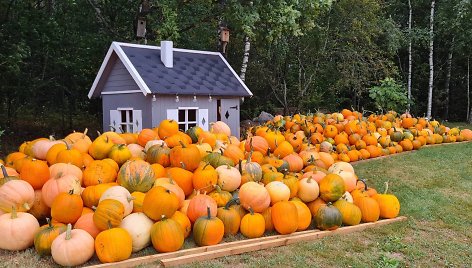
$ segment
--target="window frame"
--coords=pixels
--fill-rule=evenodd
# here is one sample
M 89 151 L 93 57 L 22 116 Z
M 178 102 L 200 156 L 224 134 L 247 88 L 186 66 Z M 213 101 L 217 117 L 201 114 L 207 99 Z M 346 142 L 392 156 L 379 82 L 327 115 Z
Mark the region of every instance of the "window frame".
M 177 122 L 179 126 L 179 129 L 181 129 L 180 126 L 182 125 L 184 126 L 184 130 L 182 131 L 187 131 L 189 128 L 189 124 L 191 124 L 195 126 L 199 126 L 198 119 L 199 107 L 178 107 L 177 110 Z M 189 121 L 189 111 L 195 111 L 195 120 L 193 121 Z M 184 111 L 184 121 L 180 121 L 180 111 Z
M 134 124 L 133 122 L 134 118 L 132 118 L 134 109 L 132 108 L 126 107 L 128 108 L 117 108 L 117 109 L 120 113 L 120 120 L 119 126 L 121 129 L 120 131 L 123 133 L 135 133 L 133 132 L 134 128 Z M 122 112 L 124 111 L 125 113 L 125 120 L 127 121 L 123 121 L 123 117 Z

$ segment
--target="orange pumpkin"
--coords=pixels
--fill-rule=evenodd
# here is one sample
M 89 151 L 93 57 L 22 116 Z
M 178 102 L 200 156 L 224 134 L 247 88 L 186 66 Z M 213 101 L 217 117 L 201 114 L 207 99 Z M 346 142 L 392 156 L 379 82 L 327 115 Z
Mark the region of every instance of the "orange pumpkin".
M 46 162 L 41 160 L 33 159 L 25 162 L 21 169 L 20 174 L 20 178 L 25 181 L 29 183 L 35 190 L 41 189 L 48 179 L 50 175 L 49 168 Z
M 77 194 L 74 194 L 72 191 L 68 193 L 59 193 L 55 198 L 51 206 L 51 215 L 53 219 L 62 223 L 69 223 L 73 224 L 79 219 L 82 213 L 83 207 L 83 202 L 81 196 Z
M 199 217 L 195 222 L 193 228 L 193 235 L 195 243 L 199 246 L 206 246 L 215 245 L 219 243 L 222 239 L 224 234 L 224 225 L 222 221 L 218 218 L 212 215 L 210 208 L 211 207 L 207 207 L 207 211 L 206 215 Z
M 272 222 L 276 231 L 281 234 L 289 234 L 295 232 L 298 228 L 298 213 L 296 205 L 289 201 L 282 201 L 276 203 L 273 207 L 272 205 L 271 214 Z
M 163 215 L 168 218 L 172 217 L 173 214 L 178 210 L 179 206 L 179 200 L 175 193 L 161 186 L 157 186 L 148 191 L 145 196 L 143 202 L 143 212 L 150 218 L 156 221 L 161 219 L 162 214 Z

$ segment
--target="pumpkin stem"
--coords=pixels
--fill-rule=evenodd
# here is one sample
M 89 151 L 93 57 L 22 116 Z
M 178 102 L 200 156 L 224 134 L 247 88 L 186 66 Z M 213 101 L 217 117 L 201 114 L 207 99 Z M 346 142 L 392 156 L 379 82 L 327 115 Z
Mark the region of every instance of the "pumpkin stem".
M 25 210 L 30 210 L 31 209 L 30 205 L 26 202 L 23 204 L 23 208 L 27 209 Z
M 186 146 L 180 139 L 179 142 L 181 144 L 182 148 L 186 148 Z
M 18 217 L 17 214 L 17 210 L 15 206 L 12 206 L 11 217 L 11 219 L 16 219 Z
M 107 223 L 108 229 L 112 229 L 113 227 L 110 220 L 108 220 Z
M 237 204 L 237 203 L 239 200 L 239 198 L 234 198 L 230 200 L 226 203 L 226 204 L 224 208 L 224 209 L 229 210 L 230 208 L 233 204 Z
M 69 240 L 71 239 L 71 235 L 72 225 L 69 223 L 67 226 L 66 235 L 65 240 Z
M 254 211 L 250 206 L 248 209 L 251 215 L 254 215 Z
M 186 169 L 186 167 L 185 163 L 181 161 L 180 164 L 182 168 L 182 169 Z
M 167 219 L 165 215 L 161 215 L 161 221 L 163 221 Z
M 384 194 L 387 194 L 387 192 L 389 188 L 389 181 L 386 181 L 385 184 L 385 189 Z
M 86 134 L 87 136 L 88 128 L 86 128 L 83 133 L 82 138 L 82 139 L 85 138 Z
M 4 178 L 8 177 L 9 176 L 5 167 L 3 164 L 0 164 L 1 168 Z
M 52 223 L 49 217 L 46 218 L 46 219 L 48 227 L 50 228 L 53 227 Z
M 239 159 L 239 163 L 238 168 L 241 175 L 242 175 L 243 171 L 242 170 L 242 161 L 243 160 Z
M 207 213 L 208 219 L 211 219 L 211 211 L 209 206 L 207 206 Z
M 73 195 L 74 193 L 74 189 L 70 189 L 68 192 L 69 195 Z
M 202 169 L 203 170 L 209 165 L 211 164 L 208 162 L 207 162 Z

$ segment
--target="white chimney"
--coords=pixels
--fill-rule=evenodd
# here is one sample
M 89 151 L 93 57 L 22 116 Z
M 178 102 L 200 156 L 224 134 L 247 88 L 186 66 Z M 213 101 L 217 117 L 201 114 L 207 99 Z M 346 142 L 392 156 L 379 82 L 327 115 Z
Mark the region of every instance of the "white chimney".
M 168 68 L 173 68 L 173 42 L 171 41 L 161 41 L 161 60 L 164 65 Z

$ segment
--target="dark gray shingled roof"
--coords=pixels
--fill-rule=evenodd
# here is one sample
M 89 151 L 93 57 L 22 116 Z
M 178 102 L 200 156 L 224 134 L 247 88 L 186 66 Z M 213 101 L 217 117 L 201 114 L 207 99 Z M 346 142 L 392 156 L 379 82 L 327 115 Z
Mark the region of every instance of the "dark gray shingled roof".
M 243 86 L 219 55 L 177 51 L 173 50 L 173 68 L 167 68 L 161 61 L 159 49 L 154 49 L 125 46 L 120 46 L 146 84 L 153 93 L 160 94 L 199 95 L 228 96 L 252 96 Z

